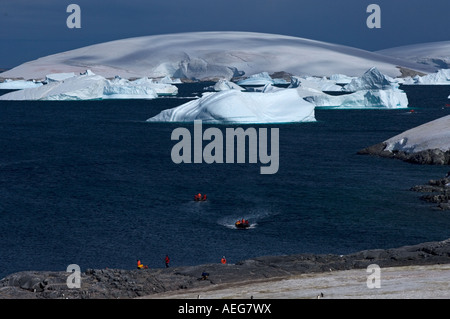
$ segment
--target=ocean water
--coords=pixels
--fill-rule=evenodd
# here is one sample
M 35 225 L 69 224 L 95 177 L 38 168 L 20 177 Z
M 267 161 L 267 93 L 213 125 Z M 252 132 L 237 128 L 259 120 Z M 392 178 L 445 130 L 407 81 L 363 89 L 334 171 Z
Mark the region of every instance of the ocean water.
M 164 267 L 165 254 L 171 256 L 171 266 L 190 265 L 219 262 L 223 255 L 231 263 L 258 256 L 306 253 L 344 254 L 366 249 L 394 247 L 450 238 L 450 214 L 436 209 L 419 199 L 420 194 L 410 191 L 410 187 L 446 175 L 448 167 L 414 165 L 395 160 L 357 155 L 358 150 L 382 141 L 403 131 L 437 118 L 450 114 L 447 97 L 450 93 L 450 87 L 405 87 L 413 112 L 406 110 L 316 110 L 317 122 L 254 127 L 278 127 L 280 131 L 280 162 L 278 174 L 260 175 L 260 164 L 174 164 L 169 153 L 177 141 L 171 141 L 171 131 L 180 126 L 193 130 L 193 124 L 148 123 L 144 121 L 165 109 L 179 105 L 201 92 L 205 84 L 192 84 L 180 87 L 180 97 L 149 100 L 123 100 L 60 102 L 0 102 L 0 278 L 14 272 L 25 270 L 46 270 L 65 271 L 69 264 L 78 264 L 83 271 L 88 268 L 114 268 L 135 269 L 137 258 L 152 268 Z M 253 225 L 249 230 L 237 230 L 232 225 L 239 218 L 248 218 Z M 208 202 L 193 202 L 193 195 L 200 192 L 208 195 Z M 215 126 L 224 129 L 231 126 Z

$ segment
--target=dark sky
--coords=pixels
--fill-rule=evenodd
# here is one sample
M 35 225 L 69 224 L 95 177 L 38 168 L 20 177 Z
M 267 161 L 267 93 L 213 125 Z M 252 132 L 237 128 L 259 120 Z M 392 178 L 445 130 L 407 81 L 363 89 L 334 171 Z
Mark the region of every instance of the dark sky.
M 0 67 L 13 67 L 27 61 L 51 54 L 107 41 L 132 37 L 159 34 L 198 31 L 246 31 L 271 33 L 295 36 L 352 46 L 371 51 L 409 44 L 450 40 L 450 1 L 446 0 L 252 0 L 108 0 L 103 1 L 89 0 L 0 0 L 0 38 L 1 44 Z M 81 29 L 69 29 L 66 24 L 66 20 L 69 15 L 65 10 L 70 3 L 78 4 L 81 8 Z M 370 14 L 366 12 L 367 6 L 372 3 L 378 4 L 381 9 L 381 29 L 369 29 L 365 21 Z

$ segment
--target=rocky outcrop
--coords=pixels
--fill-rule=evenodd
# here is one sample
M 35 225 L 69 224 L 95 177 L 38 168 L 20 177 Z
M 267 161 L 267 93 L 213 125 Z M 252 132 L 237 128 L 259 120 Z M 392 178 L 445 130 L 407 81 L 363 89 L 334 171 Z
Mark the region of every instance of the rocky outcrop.
M 441 179 L 435 180 L 431 180 L 425 185 L 416 185 L 410 189 L 417 192 L 428 193 L 419 197 L 426 202 L 437 204 L 437 208 L 443 210 L 450 210 L 450 171 L 446 177 Z
M 88 269 L 81 274 L 81 288 L 68 288 L 66 283 L 68 277 L 72 273 L 47 271 L 35 272 L 30 271 L 15 273 L 10 275 L 0 281 L 0 299 L 17 299 L 21 298 L 34 299 L 61 299 L 65 298 L 88 299 L 101 299 L 132 298 L 183 289 L 207 287 L 223 283 L 238 283 L 244 281 L 259 280 L 267 278 L 285 277 L 302 274 L 366 268 L 369 264 L 377 264 L 381 267 L 389 267 L 415 265 L 450 264 L 450 239 L 438 242 L 432 242 L 398 248 L 366 250 L 346 255 L 322 255 L 304 254 L 285 256 L 266 256 L 242 261 L 235 264 L 211 264 L 173 268 L 132 270 L 114 269 Z
M 374 155 L 387 158 L 392 158 L 415 164 L 440 165 L 450 165 L 450 151 L 443 151 L 439 149 L 432 149 L 424 150 L 419 152 L 411 153 L 407 153 L 403 151 L 390 151 L 386 149 L 387 145 L 385 142 L 382 142 L 358 151 L 357 154 L 362 155 Z

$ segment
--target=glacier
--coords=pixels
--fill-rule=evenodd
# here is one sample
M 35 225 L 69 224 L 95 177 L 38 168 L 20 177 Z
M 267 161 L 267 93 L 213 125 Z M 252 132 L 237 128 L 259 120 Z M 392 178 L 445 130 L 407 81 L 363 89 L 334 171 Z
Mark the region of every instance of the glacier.
M 239 90 L 227 90 L 219 92 L 205 92 L 201 98 L 186 103 L 180 106 L 160 112 L 159 114 L 147 120 L 149 122 L 192 122 L 195 120 L 201 120 L 206 123 L 239 123 L 243 124 L 262 123 L 277 123 L 308 122 L 315 121 L 314 111 L 315 106 L 300 97 L 296 89 L 284 89 L 268 93 L 256 92 L 242 92 Z
M 144 36 L 102 43 L 54 54 L 30 61 L 4 72 L 0 76 L 4 78 L 17 78 L 43 80 L 48 73 L 80 73 L 88 69 L 106 78 L 112 78 L 117 75 L 126 79 L 146 77 L 153 78 L 162 78 L 166 77 L 196 80 L 219 79 L 228 79 L 254 75 L 265 71 L 271 74 L 282 71 L 301 76 L 329 76 L 333 74 L 344 74 L 355 77 L 374 65 L 387 76 L 396 77 L 401 75 L 400 68 L 428 73 L 429 69 L 423 65 L 351 47 L 296 37 L 272 34 L 249 32 L 190 32 L 184 33 Z
M 377 51 L 376 53 L 402 59 L 402 61 L 407 60 L 414 63 L 418 63 L 423 65 L 430 69 L 430 71 L 425 73 L 437 72 L 440 69 L 450 69 L 450 41 L 441 41 L 439 42 L 433 42 L 402 46 Z
M 48 83 L 38 87 L 11 92 L 0 96 L 0 100 L 65 100 L 69 101 L 76 100 L 125 99 L 151 99 L 167 95 L 176 95 L 179 89 L 174 85 L 163 83 L 159 83 L 147 78 L 141 78 L 134 81 L 130 81 L 119 77 L 109 80 L 89 70 L 79 75 L 70 76 L 66 73 L 61 75 L 57 75 L 53 74 L 47 77 Z

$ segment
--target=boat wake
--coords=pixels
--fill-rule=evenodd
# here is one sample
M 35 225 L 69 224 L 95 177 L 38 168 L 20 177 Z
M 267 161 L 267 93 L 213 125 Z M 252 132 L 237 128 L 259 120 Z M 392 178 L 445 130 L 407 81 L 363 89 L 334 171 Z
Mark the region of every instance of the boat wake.
M 234 214 L 221 217 L 217 222 L 218 224 L 231 229 L 238 229 L 235 225 L 236 221 L 244 219 L 249 221 L 250 225 L 249 229 L 254 229 L 258 227 L 259 223 L 263 221 L 264 219 L 277 214 L 277 213 L 270 211 L 255 211 L 257 210 L 244 213 L 240 214 L 236 213 Z

